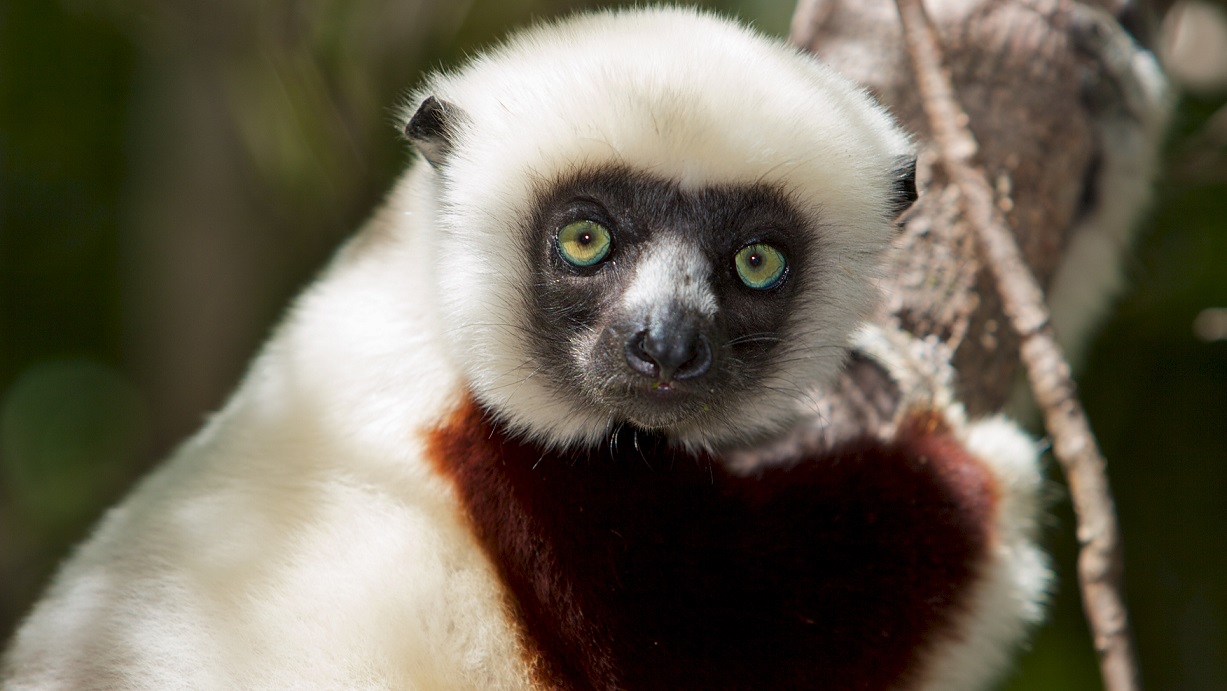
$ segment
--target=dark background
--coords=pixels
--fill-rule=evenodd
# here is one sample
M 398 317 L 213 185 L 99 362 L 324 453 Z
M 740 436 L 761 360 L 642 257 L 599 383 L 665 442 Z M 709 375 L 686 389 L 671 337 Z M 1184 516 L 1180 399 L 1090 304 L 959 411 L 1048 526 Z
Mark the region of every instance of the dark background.
M 400 98 L 425 68 L 451 64 L 515 26 L 568 9 L 606 4 L 547 0 L 261 0 L 0 0 L 0 640 L 5 639 L 42 588 L 55 565 L 137 478 L 220 405 L 286 302 L 376 205 L 409 154 L 392 125 Z M 1227 310 L 1227 265 L 1227 116 L 1218 113 L 1227 91 L 1213 83 L 1181 99 L 1154 212 L 1128 265 L 1131 287 L 1091 351 L 1080 385 L 1110 467 L 1127 547 L 1128 592 L 1146 679 L 1151 689 L 1227 689 Z M 1051 620 L 1039 633 L 1009 689 L 1092 689 L 1099 683 L 1073 577 L 1073 517 L 1059 491 L 1046 537 L 1061 571 Z M 786 33 L 791 0 L 705 3 L 753 21 L 769 33 Z

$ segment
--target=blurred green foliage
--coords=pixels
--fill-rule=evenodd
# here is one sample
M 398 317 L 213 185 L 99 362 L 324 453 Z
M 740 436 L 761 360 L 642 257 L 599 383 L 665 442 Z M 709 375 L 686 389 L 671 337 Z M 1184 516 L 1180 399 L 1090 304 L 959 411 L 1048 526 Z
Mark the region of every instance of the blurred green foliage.
M 182 0 L 5 0 L 0 6 L 0 639 L 6 637 L 65 553 L 137 478 L 219 404 L 286 301 L 372 208 L 406 159 L 393 127 L 397 103 L 424 68 L 449 63 L 533 18 L 604 3 L 557 0 L 472 0 L 448 4 L 410 0 L 220 0 L 206 4 Z M 1084 398 L 1109 461 L 1127 544 L 1129 594 L 1145 673 L 1151 689 L 1227 689 L 1227 341 L 1196 338 L 1192 323 L 1208 308 L 1227 306 L 1227 151 L 1206 149 L 1199 135 L 1226 99 L 1203 97 L 1182 103 L 1159 203 L 1130 269 L 1134 287 L 1093 349 L 1082 382 Z M 1057 498 L 1047 536 L 1062 575 L 1052 614 L 1008 689 L 1095 689 L 1099 679 L 1078 603 L 1073 563 L 1076 546 L 1068 502 Z M 788 0 L 706 3 L 783 34 L 793 7 Z

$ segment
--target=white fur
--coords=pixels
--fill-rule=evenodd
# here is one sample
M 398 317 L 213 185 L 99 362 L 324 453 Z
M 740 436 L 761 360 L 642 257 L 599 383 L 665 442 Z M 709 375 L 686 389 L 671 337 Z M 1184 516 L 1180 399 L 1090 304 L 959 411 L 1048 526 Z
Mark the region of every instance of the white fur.
M 320 282 L 301 298 L 225 409 L 106 519 L 63 569 L 8 651 L 5 689 L 289 689 L 523 688 L 528 679 L 509 617 L 492 616 L 506 605 L 490 565 L 475 543 L 449 484 L 422 460 L 422 434 L 456 406 L 462 383 L 441 349 L 427 299 L 429 275 L 415 270 L 427 250 L 415 219 L 431 214 L 421 169 L 405 179 L 391 205 L 345 250 Z
M 661 308 L 671 303 L 691 309 L 701 315 L 712 316 L 716 313 L 718 306 L 710 284 L 711 267 L 706 258 L 691 245 L 672 238 L 664 238 L 644 248 L 644 256 L 636 262 L 635 273 L 628 288 L 623 294 L 623 303 L 629 309 L 642 308 L 646 309 Z

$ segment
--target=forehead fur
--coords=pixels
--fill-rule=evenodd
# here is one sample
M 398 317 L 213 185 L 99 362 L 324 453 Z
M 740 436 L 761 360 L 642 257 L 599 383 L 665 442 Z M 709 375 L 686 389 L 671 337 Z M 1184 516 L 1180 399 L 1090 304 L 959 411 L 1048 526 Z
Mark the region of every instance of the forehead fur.
M 450 174 L 499 192 L 498 205 L 531 198 L 531 181 L 548 181 L 560 174 L 614 162 L 694 186 L 761 179 L 801 191 L 804 198 L 821 189 L 823 208 L 850 222 L 884 213 L 878 204 L 895 157 L 907 153 L 910 145 L 879 106 L 856 86 L 808 56 L 777 41 L 769 40 L 728 20 L 684 9 L 658 9 L 584 15 L 524 32 L 455 73 L 436 75 L 415 101 L 432 94 L 455 105 L 468 116 L 461 125 Z

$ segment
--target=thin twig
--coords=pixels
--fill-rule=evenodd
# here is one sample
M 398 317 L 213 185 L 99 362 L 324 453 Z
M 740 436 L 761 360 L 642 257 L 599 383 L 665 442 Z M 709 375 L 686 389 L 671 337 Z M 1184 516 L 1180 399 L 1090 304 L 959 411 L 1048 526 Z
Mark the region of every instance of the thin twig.
M 1068 479 L 1078 522 L 1078 538 L 1081 546 L 1078 567 L 1084 610 L 1094 636 L 1105 688 L 1111 691 L 1134 691 L 1141 686 L 1123 595 L 1123 571 L 1118 526 L 1106 472 L 1106 463 L 1097 446 L 1064 357 L 1054 339 L 1042 291 L 1024 261 L 1014 237 L 994 202 L 994 193 L 985 175 L 971 164 L 978 146 L 967 126 L 968 117 L 957 102 L 948 73 L 943 69 L 939 43 L 921 0 L 896 0 L 919 91 L 943 168 L 959 191 L 964 218 L 975 230 L 982 255 L 994 275 L 1006 315 L 1021 338 L 1021 354 L 1037 403 L 1042 408 L 1055 455 Z

